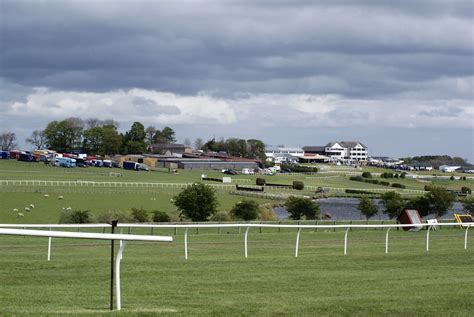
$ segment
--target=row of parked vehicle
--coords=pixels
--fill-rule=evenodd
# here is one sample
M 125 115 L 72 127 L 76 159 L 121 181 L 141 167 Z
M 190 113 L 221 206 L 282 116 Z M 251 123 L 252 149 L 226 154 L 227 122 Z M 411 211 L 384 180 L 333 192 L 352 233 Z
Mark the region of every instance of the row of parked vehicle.
M 264 175 L 274 175 L 277 173 L 290 173 L 292 172 L 288 169 L 283 168 L 283 169 L 279 166 L 273 166 L 275 167 L 264 168 L 266 169 L 258 168 L 253 169 L 251 168 L 243 168 L 241 172 L 238 172 L 232 169 L 224 169 L 221 171 L 225 174 L 230 175 L 235 175 L 239 174 L 246 175 L 253 175 L 257 174 Z
M 146 164 L 133 162 L 125 162 L 122 164 L 111 160 L 105 159 L 95 156 L 88 156 L 87 154 L 77 153 L 57 153 L 49 150 L 25 151 L 0 151 L 0 159 L 12 159 L 27 162 L 42 162 L 45 164 L 60 167 L 70 168 L 79 167 L 94 167 L 117 168 L 123 168 L 123 169 L 148 171 L 149 169 Z

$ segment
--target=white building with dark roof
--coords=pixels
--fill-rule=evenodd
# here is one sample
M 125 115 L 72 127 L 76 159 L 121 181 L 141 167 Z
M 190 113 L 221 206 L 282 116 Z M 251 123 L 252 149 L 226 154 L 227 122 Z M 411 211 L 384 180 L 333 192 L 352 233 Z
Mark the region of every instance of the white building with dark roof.
M 338 160 L 367 161 L 368 159 L 368 149 L 365 145 L 360 142 L 356 141 L 341 141 L 339 142 L 329 142 L 325 147 L 325 152 L 327 156 L 334 160 Z

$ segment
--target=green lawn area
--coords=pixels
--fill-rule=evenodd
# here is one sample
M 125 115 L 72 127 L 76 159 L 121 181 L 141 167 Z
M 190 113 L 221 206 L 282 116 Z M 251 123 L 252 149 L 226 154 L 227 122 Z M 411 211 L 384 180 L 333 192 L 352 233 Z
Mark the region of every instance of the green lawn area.
M 109 313 L 108 308 L 110 243 L 67 239 L 53 239 L 52 262 L 46 262 L 47 238 L 0 237 L 0 316 L 110 316 L 114 315 L 135 316 L 378 316 L 471 316 L 474 309 L 474 276 L 471 272 L 474 257 L 471 234 L 468 251 L 463 249 L 463 229 L 444 229 L 431 233 L 430 252 L 425 251 L 425 232 L 390 232 L 389 254 L 384 253 L 385 231 L 363 230 L 349 232 L 349 255 L 343 256 L 343 231 L 303 231 L 300 242 L 299 258 L 294 257 L 295 231 L 283 230 L 279 233 L 268 229 L 262 233 L 253 228 L 249 235 L 249 258 L 243 258 L 243 234 L 222 230 L 221 235 L 211 229 L 189 236 L 189 259 L 184 261 L 182 232 L 178 232 L 173 243 L 129 243 L 125 249 L 122 265 L 122 313 Z M 159 232 L 154 234 L 172 234 L 172 230 Z M 133 233 L 150 233 L 135 229 Z

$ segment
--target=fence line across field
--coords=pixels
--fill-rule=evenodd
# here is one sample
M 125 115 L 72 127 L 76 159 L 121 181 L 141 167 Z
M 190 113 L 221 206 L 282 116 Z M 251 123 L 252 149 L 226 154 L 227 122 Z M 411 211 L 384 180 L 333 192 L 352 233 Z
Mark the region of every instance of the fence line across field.
M 165 183 L 143 182 L 107 182 L 85 181 L 81 180 L 71 181 L 34 180 L 33 180 L 0 180 L 0 185 L 25 186 L 51 186 L 74 187 L 99 187 L 106 188 L 104 187 L 117 188 L 185 188 L 192 185 L 194 183 Z M 406 193 L 426 193 L 422 190 L 391 188 L 347 188 L 325 187 L 306 185 L 305 189 L 315 190 L 319 188 L 330 191 L 344 192 L 346 190 L 363 190 L 376 192 L 399 191 Z M 212 187 L 219 189 L 234 189 L 236 185 L 230 184 L 206 184 Z M 293 188 L 267 185 L 265 188 L 270 189 L 280 189 L 293 190 Z M 254 185 L 245 185 L 251 187 L 260 188 L 260 186 Z
M 376 228 L 387 229 L 385 237 L 385 253 L 388 253 L 389 237 L 389 233 L 392 228 L 426 227 L 426 251 L 429 251 L 429 242 L 430 232 L 434 227 L 451 226 L 461 226 L 465 229 L 464 240 L 464 249 L 467 249 L 468 235 L 468 231 L 470 227 L 474 226 L 474 223 L 437 223 L 436 225 L 425 223 L 413 225 L 414 224 L 336 224 L 318 225 L 304 224 L 282 224 L 232 223 L 210 224 L 132 224 L 120 223 L 116 225 L 123 232 L 123 228 L 128 228 L 130 233 L 130 228 L 155 228 L 160 229 L 171 228 L 175 229 L 176 234 L 178 228 L 185 229 L 184 236 L 184 256 L 187 261 L 188 257 L 188 230 L 202 228 L 240 228 L 245 228 L 244 239 L 244 257 L 248 258 L 248 235 L 250 228 L 276 228 L 297 229 L 297 234 L 295 244 L 295 257 L 298 257 L 299 243 L 301 233 L 303 229 L 345 229 L 344 242 L 344 255 L 347 255 L 348 247 L 348 234 L 351 228 Z M 51 228 L 105 228 L 112 227 L 108 224 L 40 224 L 0 224 L 0 228 L 50 228 L 43 236 L 48 236 L 48 232 L 52 232 Z M 51 254 L 52 234 L 48 241 L 48 262 L 51 258 Z
M 78 232 L 58 231 L 54 231 L 19 229 L 1 228 L 7 225 L 0 225 L 0 235 L 30 236 L 37 237 L 49 237 L 49 242 L 52 237 L 61 238 L 89 239 L 100 240 L 111 240 L 113 245 L 113 241 L 118 240 L 120 241 L 120 247 L 116 257 L 115 258 L 115 273 L 116 309 L 121 311 L 121 299 L 120 276 L 120 263 L 123 256 L 123 251 L 126 244 L 125 241 L 142 241 L 165 242 L 172 242 L 173 238 L 169 236 L 134 235 L 124 234 L 102 233 Z M 113 309 L 113 300 L 112 291 L 114 274 L 113 267 L 113 247 L 112 245 L 111 254 L 111 297 L 110 308 Z M 82 225 L 81 227 L 93 228 L 103 226 L 102 224 L 97 225 Z M 56 225 L 55 228 L 61 228 L 72 227 L 71 225 Z M 50 251 L 50 243 L 49 244 L 48 254 Z M 28 225 L 29 227 L 33 227 L 33 225 Z M 51 229 L 54 225 L 50 225 Z

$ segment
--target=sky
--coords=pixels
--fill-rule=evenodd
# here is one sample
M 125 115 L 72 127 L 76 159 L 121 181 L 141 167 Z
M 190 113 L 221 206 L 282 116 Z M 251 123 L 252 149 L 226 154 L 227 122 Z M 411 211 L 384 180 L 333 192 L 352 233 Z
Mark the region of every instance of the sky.
M 370 155 L 396 157 L 443 154 L 463 157 L 474 163 L 474 2 L 470 0 L 408 0 L 404 1 L 366 0 L 349 1 L 337 0 L 308 1 L 304 0 L 134 1 L 0 0 L 0 132 L 15 132 L 21 147 L 26 147 L 25 139 L 33 130 L 44 129 L 48 122 L 69 117 L 113 119 L 119 122 L 121 131 L 127 131 L 135 120 L 159 128 L 170 125 L 176 132 L 178 141 L 217 138 L 257 138 L 272 146 L 284 144 L 290 146 L 324 145 L 331 141 L 359 141 L 368 146 Z

